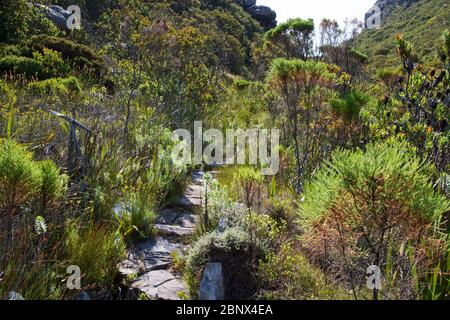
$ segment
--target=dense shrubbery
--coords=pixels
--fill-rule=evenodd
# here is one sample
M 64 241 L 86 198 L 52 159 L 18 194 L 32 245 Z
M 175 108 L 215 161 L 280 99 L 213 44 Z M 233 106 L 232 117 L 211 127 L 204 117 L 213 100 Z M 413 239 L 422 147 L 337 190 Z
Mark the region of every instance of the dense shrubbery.
M 27 89 L 29 92 L 31 94 L 39 96 L 46 95 L 51 95 L 64 96 L 72 93 L 73 94 L 81 93 L 81 89 L 80 84 L 77 78 L 73 77 L 63 78 L 65 79 L 58 78 L 54 78 L 42 81 L 32 82 L 28 84 Z
M 359 287 L 366 283 L 365 273 L 368 265 L 375 265 L 385 270 L 388 284 L 380 294 L 392 298 L 416 298 L 420 296 L 424 278 L 428 270 L 438 262 L 440 256 L 446 249 L 446 240 L 440 233 L 440 223 L 443 216 L 450 208 L 450 203 L 442 196 L 435 194 L 427 167 L 423 167 L 406 144 L 400 144 L 393 141 L 384 144 L 368 145 L 366 151 L 341 151 L 334 154 L 330 164 L 317 173 L 314 179 L 306 188 L 304 194 L 305 199 L 301 206 L 302 227 L 307 228 L 302 241 L 314 260 L 325 270 L 331 274 L 333 270 L 339 270 L 339 280 L 347 284 L 357 296 Z M 415 282 L 422 284 L 417 288 Z
M 357 50 L 356 40 L 362 25 L 341 28 L 334 20 L 324 20 L 319 27 L 320 47 L 314 48 L 314 21 L 294 18 L 263 34 L 260 25 L 234 1 L 56 1 L 60 5 L 78 4 L 83 8 L 83 30 L 62 32 L 23 1 L 3 1 L 0 5 L 0 217 L 0 298 L 15 290 L 28 299 L 76 298 L 79 292 L 66 290 L 67 266 L 79 265 L 82 273 L 82 288 L 97 298 L 114 298 L 118 262 L 123 258 L 125 248 L 155 235 L 155 217 L 161 209 L 174 204 L 183 189 L 189 168 L 172 163 L 172 130 L 182 128 L 191 129 L 193 121 L 202 120 L 204 127 L 226 129 L 280 128 L 280 172 L 274 177 L 262 177 L 259 166 L 217 168 L 217 181 L 205 174 L 206 206 L 201 211 L 202 219 L 185 260 L 181 253 L 174 253 L 174 270 L 183 272 L 195 298 L 204 267 L 209 262 L 223 262 L 227 298 L 312 299 L 359 298 L 395 299 L 400 298 L 447 299 L 450 292 L 448 230 L 450 182 L 449 170 L 450 34 L 444 31 L 437 59 L 432 67 L 416 63 L 422 58 L 401 35 L 386 48 L 376 45 L 378 54 L 388 53 L 396 46 L 400 67 L 378 70 L 375 80 L 366 70 L 372 58 Z M 380 265 L 384 279 L 382 291 L 369 291 L 365 286 L 367 266 Z
M 260 265 L 259 272 L 264 289 L 261 293 L 262 297 L 266 299 L 289 300 L 293 299 L 302 300 L 318 300 L 345 299 L 349 295 L 342 289 L 340 289 L 327 281 L 325 274 L 319 269 L 311 264 L 305 256 L 300 252 L 299 248 L 295 248 L 291 243 L 283 243 L 278 253 L 271 253 L 268 257 L 266 262 Z
M 256 280 L 253 275 L 255 271 L 255 267 L 252 261 L 252 247 L 249 236 L 246 232 L 239 228 L 231 228 L 222 233 L 214 232 L 207 234 L 198 240 L 191 250 L 186 262 L 185 276 L 188 280 L 191 296 L 196 297 L 197 294 L 203 268 L 208 262 L 221 262 L 223 266 L 224 270 L 226 292 L 225 295 L 227 299 L 247 299 L 254 295 L 256 291 Z
M 95 227 L 93 226 L 86 228 L 81 227 L 75 223 L 71 222 L 66 226 L 64 249 L 68 265 L 72 265 L 79 266 L 82 273 L 82 285 L 86 287 L 94 285 L 104 290 L 111 290 L 118 272 L 117 265 L 124 257 L 125 249 L 120 233 L 112 231 L 107 227 Z M 109 291 L 105 292 L 109 295 Z
M 69 39 L 43 35 L 35 35 L 29 40 L 28 45 L 32 50 L 44 53 L 46 49 L 50 49 L 59 52 L 64 60 L 68 61 L 71 66 L 94 71 L 94 76 L 100 76 L 103 69 L 102 60 L 92 49 L 85 45 L 79 44 Z
M 44 78 L 45 76 L 44 66 L 41 62 L 31 58 L 14 56 L 4 56 L 0 61 L 0 74 L 24 75 L 27 79 L 38 78 Z

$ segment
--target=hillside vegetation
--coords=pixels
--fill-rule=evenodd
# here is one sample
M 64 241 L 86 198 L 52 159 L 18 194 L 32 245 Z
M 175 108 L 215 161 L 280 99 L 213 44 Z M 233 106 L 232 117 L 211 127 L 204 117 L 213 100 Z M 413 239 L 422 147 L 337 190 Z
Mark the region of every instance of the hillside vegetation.
M 398 34 L 402 34 L 414 45 L 417 54 L 423 62 L 435 64 L 438 63 L 437 53 L 440 35 L 443 29 L 450 28 L 450 2 L 447 0 L 422 0 L 386 1 L 382 0 L 377 3 L 384 3 L 389 14 L 382 16 L 382 25 L 381 29 L 364 30 L 358 39 L 357 44 L 358 49 L 367 54 L 370 58 L 371 63 L 376 67 L 383 66 L 393 66 L 397 64 L 397 55 L 395 42 L 393 37 Z

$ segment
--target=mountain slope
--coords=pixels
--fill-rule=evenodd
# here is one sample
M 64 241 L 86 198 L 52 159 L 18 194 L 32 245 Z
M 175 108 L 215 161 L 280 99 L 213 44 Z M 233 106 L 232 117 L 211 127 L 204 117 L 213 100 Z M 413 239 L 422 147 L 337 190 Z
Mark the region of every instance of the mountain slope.
M 395 46 L 395 36 L 400 33 L 414 45 L 415 51 L 424 62 L 433 63 L 437 58 L 436 52 L 441 34 L 444 29 L 450 28 L 450 0 L 378 0 L 376 4 L 382 9 L 382 25 L 380 29 L 364 30 L 360 36 L 357 43 L 358 49 L 368 54 L 372 65 L 376 67 L 387 65 L 396 65 L 398 62 Z

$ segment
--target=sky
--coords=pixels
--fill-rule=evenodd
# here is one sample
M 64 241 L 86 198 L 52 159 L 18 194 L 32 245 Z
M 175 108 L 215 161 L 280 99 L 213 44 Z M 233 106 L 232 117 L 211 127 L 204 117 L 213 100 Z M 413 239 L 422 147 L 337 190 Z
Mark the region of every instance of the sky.
M 303 18 L 313 18 L 317 26 L 323 18 L 333 19 L 338 21 L 341 25 L 347 17 L 350 19 L 357 18 L 362 21 L 364 18 L 364 14 L 375 4 L 376 0 L 257 0 L 257 4 L 269 6 L 277 12 L 277 22 L 283 22 L 290 18 L 294 18 L 298 17 Z

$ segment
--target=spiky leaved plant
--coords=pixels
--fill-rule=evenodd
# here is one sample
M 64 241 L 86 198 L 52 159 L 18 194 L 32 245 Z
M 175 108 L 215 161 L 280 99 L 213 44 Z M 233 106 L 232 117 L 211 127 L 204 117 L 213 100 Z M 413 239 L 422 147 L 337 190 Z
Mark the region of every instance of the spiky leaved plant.
M 11 140 L 3 140 L 0 145 L 0 204 L 3 210 L 2 211 L 6 216 L 7 226 L 6 230 L 7 232 L 4 253 L 8 252 L 12 242 L 13 230 L 13 219 L 19 212 L 20 206 L 24 204 L 30 197 L 36 193 L 42 182 L 41 173 L 39 169 L 31 159 L 31 154 L 25 150 L 26 149 L 15 142 Z

